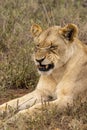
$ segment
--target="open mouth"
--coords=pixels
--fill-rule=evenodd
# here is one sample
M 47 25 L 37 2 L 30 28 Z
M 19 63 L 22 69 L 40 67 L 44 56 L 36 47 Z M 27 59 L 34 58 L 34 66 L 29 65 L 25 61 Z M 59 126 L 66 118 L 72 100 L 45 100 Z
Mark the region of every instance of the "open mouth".
M 40 71 L 49 71 L 49 70 L 54 68 L 54 64 L 52 63 L 53 64 L 43 65 L 42 64 L 38 65 L 39 72 Z

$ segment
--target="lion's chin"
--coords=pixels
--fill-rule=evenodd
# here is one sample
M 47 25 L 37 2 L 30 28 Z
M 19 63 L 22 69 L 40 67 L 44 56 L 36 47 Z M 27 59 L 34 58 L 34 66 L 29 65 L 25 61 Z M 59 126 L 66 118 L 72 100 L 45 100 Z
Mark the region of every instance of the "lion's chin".
M 48 71 L 39 71 L 38 69 L 38 73 L 41 75 L 48 75 L 52 74 L 52 73 L 54 69 L 52 69 Z

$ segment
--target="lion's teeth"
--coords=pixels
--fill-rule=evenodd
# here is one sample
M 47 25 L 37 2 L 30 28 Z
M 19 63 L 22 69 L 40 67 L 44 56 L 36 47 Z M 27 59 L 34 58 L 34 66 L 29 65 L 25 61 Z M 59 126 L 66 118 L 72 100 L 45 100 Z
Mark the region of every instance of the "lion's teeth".
M 46 70 L 48 67 L 48 65 L 46 65 Z

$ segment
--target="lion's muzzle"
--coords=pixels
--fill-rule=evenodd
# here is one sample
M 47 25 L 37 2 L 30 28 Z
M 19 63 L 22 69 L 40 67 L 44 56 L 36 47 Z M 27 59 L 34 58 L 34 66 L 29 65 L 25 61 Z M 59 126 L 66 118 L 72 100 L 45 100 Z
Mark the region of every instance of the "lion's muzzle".
M 37 66 L 38 70 L 41 71 L 49 71 L 49 70 L 54 68 L 54 64 L 52 63 L 53 64 L 43 65 L 41 64 Z

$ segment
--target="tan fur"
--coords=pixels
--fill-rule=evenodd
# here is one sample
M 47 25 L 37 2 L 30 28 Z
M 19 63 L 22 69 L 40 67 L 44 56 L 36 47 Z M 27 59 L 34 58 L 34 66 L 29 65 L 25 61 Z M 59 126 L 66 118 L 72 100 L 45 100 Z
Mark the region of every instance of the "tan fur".
M 46 30 L 42 31 L 41 27 L 40 26 L 36 24 L 32 26 L 31 30 L 34 37 L 35 42 L 36 50 L 34 53 L 34 60 L 37 67 L 37 68 L 41 66 L 40 65 L 38 61 L 39 60 L 43 59 L 44 60 L 40 63 L 43 65 L 53 64 L 54 68 L 46 72 L 44 71 L 38 71 L 41 75 L 35 91 L 24 96 L 20 98 L 18 98 L 3 104 L 0 107 L 0 112 L 4 113 L 5 109 L 9 114 L 9 111 L 8 106 L 9 106 L 18 110 L 19 111 L 21 111 L 16 114 L 17 119 L 19 117 L 20 113 L 23 114 L 27 115 L 27 112 L 31 114 L 34 110 L 37 110 L 34 108 L 41 108 L 41 102 L 47 101 L 51 104 L 55 106 L 57 104 L 59 108 L 63 108 L 67 106 L 67 104 L 73 104 L 73 99 L 74 99 L 80 94 L 87 90 L 87 48 L 78 38 L 78 30 L 77 26 L 73 24 L 69 24 L 62 28 L 63 27 L 57 26 L 51 27 Z M 30 108 L 28 109 L 25 108 Z

